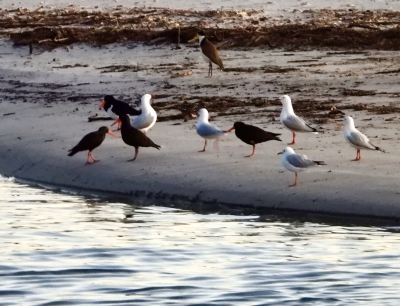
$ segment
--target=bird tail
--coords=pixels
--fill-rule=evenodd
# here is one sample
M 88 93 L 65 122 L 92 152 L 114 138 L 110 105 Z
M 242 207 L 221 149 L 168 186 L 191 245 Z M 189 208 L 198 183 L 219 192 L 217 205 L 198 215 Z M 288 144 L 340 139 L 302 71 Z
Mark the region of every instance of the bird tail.
M 68 156 L 73 156 L 74 155 L 79 151 L 73 150 L 75 149 L 71 149 L 67 151 L 71 153 L 68 153 Z
M 156 148 L 156 149 L 160 150 L 161 146 L 157 145 L 158 144 L 153 143 L 152 147 Z
M 313 161 L 318 165 L 328 165 L 323 161 Z
M 270 133 L 275 137 L 272 138 L 273 140 L 282 141 L 278 136 L 282 134 L 276 133 Z
M 375 149 L 381 152 L 386 153 L 387 153 L 385 150 L 380 148 L 380 147 L 375 146 Z

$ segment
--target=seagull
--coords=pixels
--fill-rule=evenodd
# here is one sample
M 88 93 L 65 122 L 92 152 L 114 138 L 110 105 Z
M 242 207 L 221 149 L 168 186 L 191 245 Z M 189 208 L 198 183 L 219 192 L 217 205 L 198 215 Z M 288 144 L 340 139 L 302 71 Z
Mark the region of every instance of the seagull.
M 296 186 L 297 186 L 298 180 L 298 172 L 303 171 L 310 167 L 323 165 L 327 165 L 322 161 L 315 161 L 308 159 L 309 158 L 305 155 L 301 154 L 296 154 L 294 150 L 290 147 L 287 147 L 281 152 L 277 154 L 283 154 L 281 161 L 282 165 L 288 170 L 294 172 L 295 172 L 295 181 L 293 185 L 289 185 L 289 187 Z
M 205 152 L 206 150 L 207 140 L 212 139 L 216 139 L 214 146 L 217 147 L 219 138 L 225 134 L 225 132 L 221 130 L 217 127 L 214 125 L 209 123 L 209 115 L 208 111 L 204 108 L 202 108 L 198 111 L 199 117 L 199 118 L 196 125 L 196 131 L 201 137 L 205 139 L 204 149 L 198 152 Z
M 278 136 L 282 134 L 272 133 L 264 130 L 255 126 L 249 125 L 242 122 L 235 122 L 233 127 L 225 132 L 227 133 L 235 129 L 235 134 L 239 139 L 248 144 L 253 146 L 253 150 L 251 155 L 244 157 L 250 157 L 254 156 L 256 144 L 272 140 L 282 141 Z
M 91 152 L 96 148 L 101 145 L 104 140 L 107 133 L 115 137 L 117 137 L 115 134 L 110 131 L 109 130 L 106 126 L 102 126 L 97 131 L 89 133 L 83 137 L 77 145 L 68 151 L 69 152 L 68 156 L 72 156 L 76 154 L 77 152 L 89 150 L 88 151 L 87 161 L 86 164 L 90 164 L 96 162 L 100 161 L 99 160 L 94 158 Z M 90 162 L 89 157 L 92 158 L 93 162 Z
M 195 41 L 195 40 L 199 39 L 199 43 L 201 51 L 201 54 L 204 60 L 208 63 L 209 63 L 209 67 L 208 76 L 212 76 L 212 63 L 217 64 L 215 65 L 219 66 L 220 70 L 223 70 L 224 68 L 222 61 L 216 48 L 206 37 L 204 31 L 199 31 L 196 36 L 192 39 L 187 42 L 191 43 Z
M 127 114 L 133 116 L 137 116 L 141 114 L 141 111 L 136 110 L 127 103 L 116 99 L 111 95 L 106 95 L 104 98 L 103 102 L 99 105 L 99 109 L 103 108 L 104 106 L 104 110 L 108 113 L 111 118 L 115 120 L 119 118 L 120 115 Z M 120 125 L 118 125 L 118 130 L 120 130 Z
M 292 106 L 291 99 L 288 95 L 283 95 L 277 99 L 281 101 L 283 107 L 280 116 L 280 121 L 285 127 L 291 131 L 293 135 L 292 142 L 287 144 L 293 145 L 295 144 L 296 132 L 304 133 L 307 132 L 312 132 L 316 134 L 319 132 L 314 128 L 309 125 L 301 118 L 296 115 L 295 114 Z
M 127 145 L 135 147 L 135 155 L 133 159 L 127 161 L 132 161 L 136 160 L 138 153 L 140 147 L 153 147 L 159 150 L 161 146 L 156 144 L 142 132 L 130 125 L 129 115 L 123 115 L 119 118 L 122 124 L 121 129 L 121 135 L 122 139 Z
M 361 155 L 360 150 L 362 149 L 377 150 L 386 153 L 384 150 L 378 147 L 371 143 L 367 136 L 363 134 L 358 130 L 355 127 L 353 118 L 347 115 L 344 119 L 345 124 L 344 133 L 345 140 L 353 147 L 357 149 L 357 151 L 356 158 L 352 161 L 357 161 L 361 160 Z
M 153 96 L 149 94 L 146 94 L 142 96 L 141 101 L 140 108 L 141 106 L 141 114 L 132 120 L 131 125 L 135 128 L 146 134 L 149 129 L 153 127 L 157 119 L 157 114 L 150 104 L 150 100 Z M 120 118 L 115 122 L 114 121 L 113 125 L 120 122 Z

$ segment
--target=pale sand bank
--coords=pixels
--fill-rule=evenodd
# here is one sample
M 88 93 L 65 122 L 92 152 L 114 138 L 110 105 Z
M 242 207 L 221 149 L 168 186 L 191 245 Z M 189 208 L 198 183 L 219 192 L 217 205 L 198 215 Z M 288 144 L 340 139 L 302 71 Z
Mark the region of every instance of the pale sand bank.
M 294 148 L 297 153 L 307 154 L 311 159 L 324 160 L 328 165 L 299 174 L 299 187 L 287 188 L 294 181 L 294 174 L 283 169 L 278 154 L 291 139 L 291 133 L 282 127 L 278 120 L 281 107 L 277 105 L 239 107 L 226 110 L 230 112 L 246 109 L 249 113 L 216 117 L 214 123 L 224 129 L 230 128 L 234 121 L 244 121 L 281 134 L 282 142 L 269 142 L 258 145 L 255 156 L 251 159 L 242 157 L 251 153 L 251 147 L 238 140 L 233 133 L 226 135 L 217 152 L 210 143 L 206 153 L 197 153 L 203 146 L 203 140 L 195 133 L 194 120 L 157 122 L 147 135 L 162 147 L 160 151 L 150 148 L 141 148 L 136 162 L 127 163 L 134 153 L 134 149 L 125 145 L 120 138 L 109 137 L 93 153 L 101 162 L 85 167 L 86 153 L 80 153 L 71 158 L 66 152 L 86 134 L 112 122 L 88 122 L 86 118 L 96 113 L 105 116 L 105 111 L 96 109 L 105 94 L 113 94 L 117 97 L 132 99 L 148 92 L 157 94 L 153 104 L 161 102 L 183 102 L 182 96 L 228 96 L 248 98 L 257 97 L 272 101 L 281 94 L 290 94 L 296 111 L 296 100 L 307 99 L 326 102 L 337 106 L 357 103 L 398 106 L 398 74 L 376 74 L 376 72 L 399 68 L 399 55 L 395 52 L 370 51 L 365 54 L 329 54 L 325 51 L 295 52 L 291 57 L 284 51 L 257 50 L 253 51 L 224 50 L 221 54 L 226 67 L 257 67 L 261 65 L 297 68 L 287 73 L 240 73 L 215 71 L 213 78 L 206 78 L 207 68 L 196 49 L 183 47 L 177 56 L 170 46 L 145 47 L 107 46 L 101 49 L 88 46 L 75 46 L 70 50 L 61 49 L 30 56 L 25 48 L 14 49 L 8 41 L 2 40 L 0 56 L 1 71 L 0 86 L 2 93 L 0 105 L 0 174 L 74 188 L 131 194 L 139 201 L 144 200 L 173 202 L 183 196 L 185 201 L 225 203 L 343 214 L 391 217 L 400 218 L 399 167 L 399 113 L 379 114 L 375 112 L 344 110 L 347 115 L 354 115 L 357 126 L 379 146 L 387 150 L 387 154 L 362 150 L 362 162 L 352 162 L 357 152 L 344 141 L 340 123 L 331 119 L 320 125 L 311 118 L 306 119 L 325 130 L 325 134 L 299 134 Z M 170 75 L 176 72 L 173 67 L 157 71 L 158 64 L 175 63 L 179 68 L 183 61 L 193 73 L 190 77 L 170 79 Z M 101 73 L 100 67 L 123 64 L 138 65 L 144 68 L 137 72 Z M 343 91 L 355 89 L 362 91 L 377 91 L 374 95 L 344 96 Z M 326 64 L 318 66 L 307 66 L 298 60 L 315 59 Z M 89 66 L 62 69 L 52 67 L 78 64 Z M 179 113 L 179 111 L 163 109 L 158 116 Z M 82 100 L 67 99 L 82 95 Z

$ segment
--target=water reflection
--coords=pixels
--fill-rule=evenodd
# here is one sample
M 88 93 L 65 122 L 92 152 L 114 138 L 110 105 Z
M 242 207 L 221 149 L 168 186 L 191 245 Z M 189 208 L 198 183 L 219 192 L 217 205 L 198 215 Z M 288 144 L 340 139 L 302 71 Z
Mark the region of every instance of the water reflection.
M 214 213 L 202 215 L 189 211 L 163 207 L 143 207 L 121 203 L 107 203 L 95 198 L 88 200 L 76 195 L 59 194 L 45 189 L 33 188 L 0 179 L 0 237 L 1 241 L 0 268 L 2 305 L 22 304 L 27 305 L 142 304 L 203 305 L 285 305 L 314 304 L 348 305 L 356 303 L 395 305 L 399 303 L 397 288 L 400 284 L 398 257 L 399 236 L 395 228 L 333 225 L 285 219 L 274 216 L 239 216 Z

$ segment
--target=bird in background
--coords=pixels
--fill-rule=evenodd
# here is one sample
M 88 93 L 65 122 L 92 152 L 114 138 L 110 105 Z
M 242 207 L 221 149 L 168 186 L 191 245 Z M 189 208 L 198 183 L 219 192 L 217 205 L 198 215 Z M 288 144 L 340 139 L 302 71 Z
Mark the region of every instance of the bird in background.
M 209 123 L 209 114 L 207 110 L 208 109 L 202 108 L 198 111 L 199 117 L 196 126 L 196 131 L 198 135 L 205 139 L 204 149 L 198 152 L 206 152 L 207 140 L 210 140 L 215 139 L 214 146 L 217 150 L 218 148 L 218 141 L 221 136 L 225 135 L 225 132 L 223 131 L 213 124 Z
M 201 54 L 203 58 L 209 65 L 208 76 L 212 76 L 212 63 L 213 63 L 219 67 L 221 71 L 224 69 L 223 63 L 215 46 L 209 41 L 205 35 L 204 31 L 200 30 L 193 39 L 192 39 L 187 42 L 191 43 L 198 39 L 199 41 L 200 48 Z
M 101 145 L 104 140 L 107 133 L 113 136 L 113 137 L 117 137 L 115 134 L 110 131 L 109 131 L 108 127 L 104 126 L 102 126 L 96 131 L 89 133 L 82 138 L 76 146 L 69 150 L 67 151 L 70 152 L 67 156 L 72 156 L 76 154 L 77 152 L 84 151 L 88 150 L 88 152 L 86 164 L 90 164 L 96 162 L 100 161 L 99 160 L 94 158 L 91 152 L 96 148 Z M 93 161 L 94 162 L 90 162 L 90 157 Z
M 344 119 L 345 124 L 344 131 L 344 137 L 347 142 L 353 147 L 357 149 L 356 158 L 352 161 L 360 161 L 361 159 L 361 149 L 376 150 L 386 153 L 385 150 L 382 149 L 378 147 L 371 143 L 367 136 L 366 136 L 359 131 L 359 130 L 355 128 L 354 120 L 353 118 L 349 116 L 345 116 Z
M 225 132 L 229 132 L 235 129 L 235 134 L 239 139 L 248 144 L 253 146 L 253 150 L 251 155 L 244 157 L 250 157 L 254 156 L 256 144 L 272 140 L 282 141 L 278 136 L 282 134 L 268 132 L 258 127 L 246 124 L 242 122 L 235 122 L 233 127 Z
M 318 130 L 314 128 L 309 125 L 301 118 L 296 115 L 295 114 L 292 106 L 291 99 L 288 95 L 283 95 L 278 99 L 282 104 L 282 110 L 280 116 L 280 121 L 285 127 L 291 131 L 293 136 L 292 141 L 289 145 L 294 145 L 296 138 L 296 132 L 303 133 L 311 132 L 317 134 Z
M 99 105 L 99 109 L 103 108 L 104 106 L 104 109 L 109 115 L 112 119 L 116 120 L 118 119 L 120 115 L 127 114 L 131 116 L 137 116 L 141 114 L 142 112 L 141 110 L 137 110 L 135 109 L 127 103 L 116 99 L 111 95 L 106 95 L 104 98 L 103 102 Z M 118 125 L 118 130 L 120 130 L 120 125 Z
M 141 112 L 141 114 L 132 120 L 131 125 L 135 128 L 146 134 L 149 129 L 153 127 L 156 122 L 157 118 L 157 114 L 155 110 L 151 107 L 150 101 L 153 96 L 154 95 L 146 94 L 142 96 L 140 104 Z M 113 125 L 121 122 L 119 117 L 119 119 L 115 122 L 114 121 Z
M 135 155 L 133 159 L 127 161 L 132 161 L 136 160 L 139 151 L 139 147 L 153 147 L 159 150 L 161 146 L 156 144 L 142 132 L 132 126 L 131 125 L 130 120 L 128 115 L 123 115 L 119 118 L 121 121 L 121 137 L 125 144 L 135 147 Z
M 289 185 L 289 187 L 297 186 L 298 182 L 298 172 L 303 171 L 311 167 L 323 165 L 326 165 L 326 163 L 322 161 L 318 161 L 310 160 L 306 155 L 302 154 L 296 154 L 294 150 L 290 147 L 286 147 L 283 151 L 277 154 L 283 154 L 281 161 L 282 165 L 289 171 L 295 172 L 295 180 L 293 185 Z

